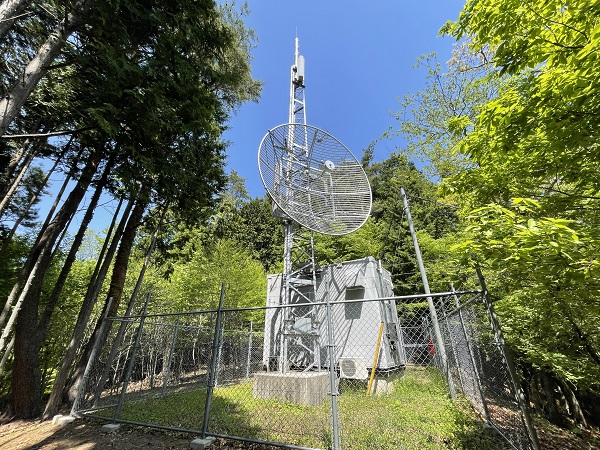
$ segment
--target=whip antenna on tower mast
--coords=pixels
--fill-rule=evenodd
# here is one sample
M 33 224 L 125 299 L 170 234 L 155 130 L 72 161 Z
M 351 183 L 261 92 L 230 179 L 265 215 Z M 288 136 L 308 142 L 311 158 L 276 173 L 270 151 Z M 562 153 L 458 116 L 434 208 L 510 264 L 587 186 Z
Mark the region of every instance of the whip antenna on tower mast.
M 289 123 L 302 124 L 306 125 L 307 121 L 305 107 L 305 98 L 304 91 L 305 85 L 304 81 L 305 75 L 305 64 L 304 57 L 299 54 L 299 41 L 297 37 L 295 39 L 295 46 L 294 63 L 291 68 L 290 98 Z

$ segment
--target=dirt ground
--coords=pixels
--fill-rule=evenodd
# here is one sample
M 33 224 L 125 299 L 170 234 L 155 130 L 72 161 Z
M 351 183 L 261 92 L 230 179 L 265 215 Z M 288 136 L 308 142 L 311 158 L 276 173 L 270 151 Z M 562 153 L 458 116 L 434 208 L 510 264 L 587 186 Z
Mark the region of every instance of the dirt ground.
M 162 450 L 188 450 L 192 440 L 198 437 L 190 434 L 176 433 L 125 425 L 121 425 L 120 429 L 111 433 L 102 432 L 102 425 L 107 423 L 88 419 L 79 419 L 64 425 L 57 425 L 49 421 L 16 421 L 0 424 L 0 450 L 101 450 L 108 449 L 131 450 L 143 449 Z M 600 450 L 600 434 L 598 430 L 574 433 L 547 424 L 537 427 L 541 450 Z M 217 439 L 210 449 L 276 450 L 276 447 L 221 439 Z
M 107 422 L 99 422 L 86 419 L 79 419 L 64 425 L 57 425 L 49 421 L 15 421 L 0 425 L 0 449 L 13 450 L 101 450 L 108 449 L 131 450 L 137 449 L 174 450 L 190 449 L 190 442 L 199 436 L 182 434 L 131 426 L 123 425 L 116 431 L 108 433 L 102 431 L 102 426 Z M 210 449 L 237 449 L 270 450 L 276 447 L 217 439 Z

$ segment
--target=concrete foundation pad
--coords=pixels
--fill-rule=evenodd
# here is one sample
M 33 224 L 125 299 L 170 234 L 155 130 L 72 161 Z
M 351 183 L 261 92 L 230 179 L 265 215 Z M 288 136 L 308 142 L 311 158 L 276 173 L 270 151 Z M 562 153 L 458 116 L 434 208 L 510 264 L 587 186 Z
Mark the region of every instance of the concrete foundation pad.
M 52 423 L 55 424 L 60 425 L 64 425 L 73 422 L 76 418 L 72 416 L 55 415 L 52 420 Z
M 376 377 L 373 381 L 373 384 L 371 388 L 371 394 L 374 395 L 388 394 L 393 392 L 394 384 L 394 379 L 380 378 Z
M 253 396 L 257 398 L 266 399 L 276 399 L 309 406 L 317 406 L 326 398 L 329 392 L 329 376 L 328 372 L 289 372 L 284 374 L 276 372 L 254 373 L 253 392 Z
M 111 433 L 119 429 L 120 428 L 120 424 L 106 424 L 101 427 L 101 431 L 107 433 Z
M 207 437 L 205 438 L 197 438 L 190 442 L 190 449 L 197 450 L 204 450 L 209 446 L 215 441 L 215 437 Z

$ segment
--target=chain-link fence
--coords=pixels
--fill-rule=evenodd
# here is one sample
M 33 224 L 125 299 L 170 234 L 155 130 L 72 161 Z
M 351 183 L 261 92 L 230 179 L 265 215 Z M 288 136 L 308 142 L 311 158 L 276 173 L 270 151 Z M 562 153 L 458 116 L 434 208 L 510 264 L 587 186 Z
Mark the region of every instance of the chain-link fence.
M 448 295 L 437 296 L 433 299 L 442 340 L 442 348 L 437 342 L 428 303 L 423 299 L 404 304 L 399 309 L 402 332 L 407 351 L 407 364 L 434 365 L 445 375 L 452 395 L 463 394 L 485 423 L 495 429 L 513 449 L 537 448 L 537 441 L 515 372 L 505 348 L 501 332 L 491 305 L 483 291 L 471 293 L 459 293 L 451 291 Z
M 366 298 L 364 286 L 352 285 L 344 289 L 328 288 L 327 302 L 256 308 L 250 311 L 256 320 L 232 328 L 231 324 L 241 324 L 240 317 L 247 317 L 249 309 L 221 308 L 217 310 L 172 314 L 155 314 L 105 319 L 103 331 L 95 346 L 73 407 L 73 414 L 100 417 L 108 420 L 286 446 L 290 448 L 433 448 L 427 429 L 417 429 L 403 413 L 407 401 L 414 401 L 425 410 L 435 410 L 431 384 L 439 383 L 446 389 L 442 374 L 446 374 L 452 392 L 458 391 L 468 398 L 484 420 L 497 429 L 512 447 L 523 450 L 531 447 L 523 406 L 519 401 L 496 330 L 490 326 L 490 312 L 481 291 L 432 294 L 444 343 L 445 357 L 441 358 L 425 296 Z M 395 397 L 395 389 L 414 391 L 413 396 Z

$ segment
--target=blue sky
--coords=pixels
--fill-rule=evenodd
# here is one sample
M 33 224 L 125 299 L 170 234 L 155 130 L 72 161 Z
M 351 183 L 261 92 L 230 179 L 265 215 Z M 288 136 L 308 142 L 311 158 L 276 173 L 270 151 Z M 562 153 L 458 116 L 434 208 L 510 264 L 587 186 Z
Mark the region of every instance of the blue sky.
M 250 14 L 246 18 L 247 25 L 255 30 L 259 42 L 253 53 L 252 74 L 264 83 L 260 102 L 245 104 L 232 119 L 225 138 L 231 142 L 228 152 L 228 170 L 236 170 L 245 180 L 249 194 L 254 197 L 265 194 L 257 167 L 257 150 L 262 138 L 268 130 L 288 120 L 290 68 L 294 60 L 294 41 L 297 34 L 306 65 L 306 123 L 326 130 L 343 143 L 360 159 L 365 148 L 395 122 L 390 112 L 399 110 L 398 99 L 423 87 L 426 71 L 413 68 L 419 55 L 436 51 L 441 62 L 450 58 L 453 39 L 438 36 L 438 30 L 447 21 L 456 19 L 463 4 L 455 1 L 425 0 L 418 2 L 379 0 L 368 2 L 332 0 L 294 2 L 285 0 L 249 0 Z M 376 160 L 385 159 L 402 140 L 379 142 L 375 148 Z

